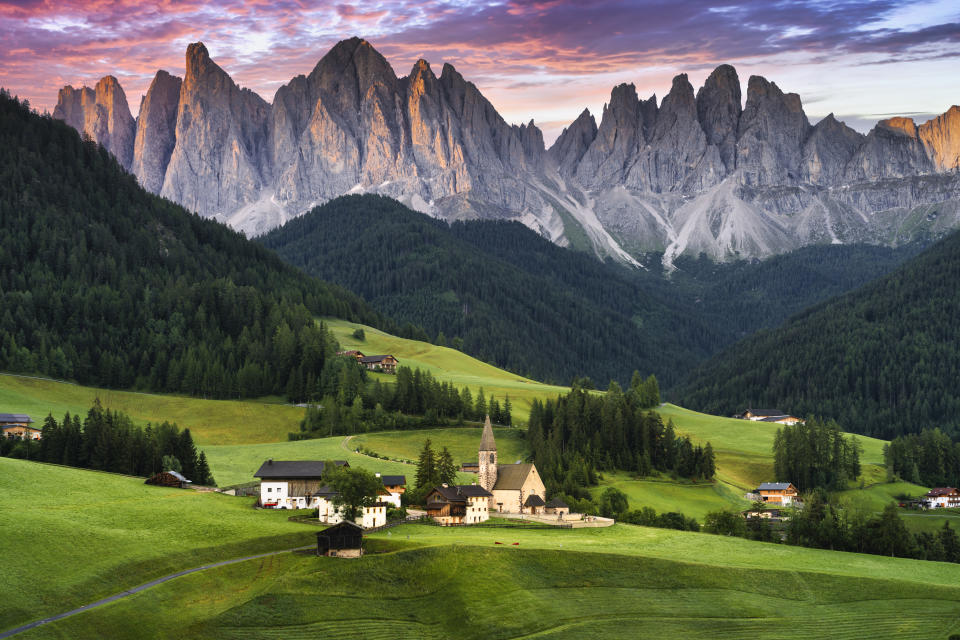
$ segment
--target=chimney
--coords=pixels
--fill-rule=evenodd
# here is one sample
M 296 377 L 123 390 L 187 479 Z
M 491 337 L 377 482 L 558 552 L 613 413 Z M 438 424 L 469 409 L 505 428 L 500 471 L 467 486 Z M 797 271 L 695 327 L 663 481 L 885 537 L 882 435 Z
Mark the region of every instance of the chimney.
M 442 483 L 441 487 L 442 486 L 444 488 L 448 488 L 448 484 L 446 483 Z
M 376 472 L 375 475 L 378 479 L 379 478 L 381 477 L 381 474 L 378 472 Z
M 273 459 L 271 458 L 272 459 L 268 459 L 267 463 L 269 464 L 267 465 L 272 465 L 273 463 Z

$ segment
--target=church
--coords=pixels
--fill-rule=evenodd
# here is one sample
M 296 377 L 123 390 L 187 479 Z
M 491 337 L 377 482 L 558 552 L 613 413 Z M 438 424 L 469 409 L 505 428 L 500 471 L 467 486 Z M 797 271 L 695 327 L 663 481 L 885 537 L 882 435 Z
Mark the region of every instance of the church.
M 487 416 L 483 429 L 479 448 L 478 485 L 491 493 L 489 513 L 516 513 L 541 514 L 545 505 L 545 487 L 533 463 L 498 464 L 497 450 L 490 418 Z

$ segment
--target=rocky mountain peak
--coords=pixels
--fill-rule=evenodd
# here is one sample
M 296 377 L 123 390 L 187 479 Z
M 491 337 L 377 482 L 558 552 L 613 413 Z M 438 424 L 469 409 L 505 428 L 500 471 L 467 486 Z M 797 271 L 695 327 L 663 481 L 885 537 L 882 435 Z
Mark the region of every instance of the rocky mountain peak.
M 742 109 L 741 104 L 741 89 L 737 72 L 733 66 L 724 64 L 719 66 L 712 72 L 698 92 L 696 98 L 698 119 L 705 133 L 708 144 L 716 146 L 727 171 L 732 172 L 736 165 L 736 149 L 737 129 Z
M 924 123 L 918 128 L 918 132 L 925 146 L 933 159 L 938 170 L 944 171 L 960 168 L 960 106 L 954 105 L 945 113 Z
M 738 125 L 737 158 L 736 165 L 744 183 L 748 185 L 778 185 L 793 184 L 798 180 L 802 155 L 802 147 L 811 127 L 803 111 L 801 102 L 797 94 L 784 94 L 777 85 L 760 76 L 751 76 L 748 83 L 747 100 Z
M 136 129 L 131 170 L 147 190 L 156 193 L 161 190 L 168 163 L 176 141 L 176 123 L 182 83 L 181 78 L 173 76 L 163 70 L 158 71 L 141 103 L 140 112 L 136 122 Z
M 58 94 L 58 103 L 53 112 L 53 117 L 63 120 L 109 150 L 126 169 L 131 166 L 135 125 L 125 94 L 117 79 L 113 76 L 106 76 L 98 81 L 94 89 L 84 87 L 78 90 L 70 86 L 63 87 Z
M 912 118 L 902 117 L 895 117 L 879 121 L 877 126 L 883 127 L 893 133 L 913 138 L 917 138 L 917 129 L 915 123 Z
M 549 150 L 549 154 L 553 159 L 561 173 L 567 175 L 575 171 L 577 165 L 597 135 L 597 124 L 589 109 L 584 109 L 571 125 L 563 130 Z
M 804 146 L 801 168 L 801 179 L 805 182 L 822 185 L 842 184 L 846 166 L 863 142 L 864 136 L 837 120 L 832 113 L 815 124 Z

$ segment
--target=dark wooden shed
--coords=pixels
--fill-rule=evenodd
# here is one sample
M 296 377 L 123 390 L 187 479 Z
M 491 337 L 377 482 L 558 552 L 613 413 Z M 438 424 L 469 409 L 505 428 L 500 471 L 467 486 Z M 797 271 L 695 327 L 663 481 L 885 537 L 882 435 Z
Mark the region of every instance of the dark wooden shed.
M 363 528 L 352 522 L 344 521 L 317 533 L 317 555 L 335 557 L 360 557 L 362 553 Z
M 161 472 L 147 479 L 144 484 L 181 488 L 185 488 L 192 482 L 178 472 L 170 470 Z

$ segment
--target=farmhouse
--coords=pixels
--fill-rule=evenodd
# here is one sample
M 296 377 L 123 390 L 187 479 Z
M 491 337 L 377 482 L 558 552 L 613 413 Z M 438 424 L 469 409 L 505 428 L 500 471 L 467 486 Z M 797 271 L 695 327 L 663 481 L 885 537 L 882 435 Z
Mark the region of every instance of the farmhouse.
M 475 524 L 489 520 L 489 500 L 494 496 L 488 490 L 476 485 L 449 486 L 445 484 L 428 493 L 425 500 L 427 514 L 442 525 L 461 524 Z
M 538 508 L 544 507 L 545 487 L 533 463 L 498 464 L 496 445 L 489 416 L 487 416 L 483 429 L 479 451 L 478 480 L 481 487 L 491 493 L 490 504 L 490 511 L 505 513 L 536 513 Z
M 960 507 L 960 490 L 950 487 L 932 488 L 922 499 L 927 508 L 955 508 Z
M 9 438 L 32 439 L 41 439 L 41 429 L 36 427 L 32 426 L 33 421 L 28 414 L 18 414 L 0 413 L 0 432 L 4 436 Z
M 178 472 L 173 470 L 159 472 L 146 480 L 144 484 L 169 487 L 186 488 L 188 484 L 192 484 L 192 482 Z
M 798 491 L 792 483 L 783 482 L 777 483 L 762 483 L 755 491 L 764 502 L 785 506 L 801 502 Z
M 318 489 L 311 504 L 316 506 L 318 513 L 318 519 L 322 522 L 329 524 L 338 524 L 344 521 L 342 509 L 337 507 L 333 501 L 338 493 L 327 485 Z M 380 490 L 379 499 L 376 503 L 362 508 L 361 513 L 355 520 L 355 524 L 367 529 L 385 525 L 387 510 L 393 507 L 392 503 L 386 502 L 384 497 L 389 497 L 389 493 L 385 488 Z
M 318 492 L 322 487 L 322 478 L 325 466 L 324 461 L 275 461 L 270 459 L 265 461 L 254 475 L 261 480 L 260 491 L 260 505 L 267 508 L 302 509 L 316 507 L 318 502 Z M 338 466 L 349 466 L 346 461 L 338 460 L 333 463 Z
M 317 533 L 317 556 L 358 558 L 362 555 L 362 528 L 352 522 L 342 522 Z
M 404 475 L 382 475 L 376 472 L 376 476 L 380 478 L 385 488 L 389 495 L 384 497 L 382 501 L 391 503 L 395 508 L 401 508 L 401 496 L 405 491 L 406 479 Z
M 370 371 L 380 371 L 388 373 L 395 373 L 399 362 L 393 355 L 375 355 L 371 356 L 366 356 L 358 357 L 358 361 Z

